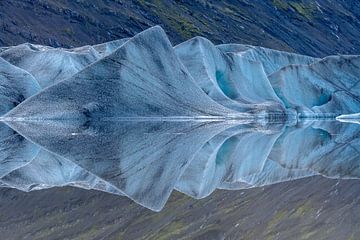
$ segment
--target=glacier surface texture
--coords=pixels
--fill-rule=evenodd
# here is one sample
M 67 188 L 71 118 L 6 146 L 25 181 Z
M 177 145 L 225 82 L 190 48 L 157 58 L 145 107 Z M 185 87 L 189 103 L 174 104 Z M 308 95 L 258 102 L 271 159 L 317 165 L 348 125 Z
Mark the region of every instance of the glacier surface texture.
M 204 198 L 217 189 L 235 190 L 256 187 L 318 175 L 331 178 L 360 179 L 360 55 L 329 56 L 321 59 L 254 46 L 238 44 L 215 45 L 205 38 L 196 37 L 173 47 L 161 27 L 153 27 L 132 37 L 92 46 L 64 49 L 25 43 L 17 46 L 0 48 L 0 187 L 14 188 L 24 191 L 38 190 L 52 187 L 71 186 L 102 191 L 125 196 L 154 211 L 160 211 L 174 189 L 195 198 Z

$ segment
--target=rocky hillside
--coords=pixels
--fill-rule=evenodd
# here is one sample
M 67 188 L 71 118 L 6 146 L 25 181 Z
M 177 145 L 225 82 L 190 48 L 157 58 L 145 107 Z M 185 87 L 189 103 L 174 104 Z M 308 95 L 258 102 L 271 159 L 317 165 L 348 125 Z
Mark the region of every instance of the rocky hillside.
M 295 0 L 291 1 L 285 0 L 227 0 L 223 1 L 211 0 L 130 0 L 96 0 L 92 1 L 82 0 L 1 0 L 0 5 L 0 46 L 6 46 L 27 42 L 66 47 L 97 43 L 130 36 L 153 25 L 161 25 L 167 32 L 174 44 L 181 42 L 197 35 L 203 36 L 211 40 L 216 44 L 233 42 L 257 45 L 296 52 L 314 56 L 321 56 L 340 53 L 347 54 L 360 54 L 360 2 L 356 0 Z

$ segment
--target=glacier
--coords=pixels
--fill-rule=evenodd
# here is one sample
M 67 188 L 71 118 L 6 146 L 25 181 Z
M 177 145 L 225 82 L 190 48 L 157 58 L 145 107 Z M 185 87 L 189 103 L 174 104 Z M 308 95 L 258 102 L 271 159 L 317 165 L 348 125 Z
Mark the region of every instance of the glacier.
M 157 26 L 146 30 L 131 38 L 118 40 L 93 46 L 87 46 L 70 49 L 55 48 L 27 43 L 2 49 L 0 53 L 1 64 L 5 69 L 11 66 L 27 73 L 31 79 L 26 87 L 33 86 L 32 92 L 23 97 L 24 103 L 13 109 L 5 109 L 6 117 L 51 119 L 52 118 L 69 119 L 96 118 L 155 117 L 196 118 L 223 118 L 252 119 L 277 118 L 292 120 L 303 117 L 334 118 L 343 114 L 352 114 L 360 112 L 359 91 L 359 71 L 360 61 L 359 56 L 331 56 L 321 59 L 259 47 L 237 44 L 225 44 L 217 46 L 203 37 L 196 37 L 173 47 L 162 29 Z M 16 85 L 21 85 L 20 80 L 16 80 Z M 12 77 L 3 72 L 2 76 Z
M 236 44 L 215 45 L 204 37 L 195 37 L 176 46 L 172 45 L 161 27 L 155 26 L 132 37 L 101 44 L 68 49 L 44 46 L 26 43 L 15 46 L 0 48 L 0 97 L 2 104 L 0 110 L 0 187 L 14 188 L 25 191 L 67 186 L 98 190 L 127 197 L 147 208 L 158 211 L 163 208 L 172 191 L 176 190 L 195 198 L 205 198 L 218 189 L 236 190 L 263 186 L 317 175 L 340 179 L 358 179 L 360 175 L 359 151 L 360 115 L 360 57 L 353 55 L 328 56 L 322 59 L 255 46 Z

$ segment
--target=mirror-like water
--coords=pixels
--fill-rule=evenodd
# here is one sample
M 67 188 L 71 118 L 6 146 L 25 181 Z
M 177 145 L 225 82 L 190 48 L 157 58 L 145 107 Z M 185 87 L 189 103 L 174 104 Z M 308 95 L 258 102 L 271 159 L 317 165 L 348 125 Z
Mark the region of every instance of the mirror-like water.
M 75 122 L 51 121 L 20 121 L 9 123 L 19 134 L 4 124 L 1 125 L 1 183 L 3 187 L 16 188 L 25 191 L 36 190 L 58 186 L 74 186 L 87 189 L 94 189 L 125 196 L 150 209 L 157 211 L 162 209 L 174 189 L 194 198 L 205 198 L 217 189 L 237 190 L 263 186 L 319 175 L 329 178 L 344 179 L 356 179 L 360 177 L 359 149 L 360 145 L 360 125 L 335 121 L 313 121 L 299 122 L 295 125 L 274 124 L 260 125 L 256 123 L 240 123 L 236 121 L 97 121 L 82 124 Z

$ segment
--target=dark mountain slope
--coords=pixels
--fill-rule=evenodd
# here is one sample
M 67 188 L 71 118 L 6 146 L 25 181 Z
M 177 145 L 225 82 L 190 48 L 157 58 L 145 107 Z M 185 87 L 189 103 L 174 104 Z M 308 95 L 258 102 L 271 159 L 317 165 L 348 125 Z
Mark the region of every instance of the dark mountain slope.
M 231 42 L 251 44 L 291 51 L 314 56 L 321 56 L 340 53 L 347 54 L 360 54 L 360 2 L 356 0 L 319 0 L 315 1 L 305 0 L 298 1 L 274 0 L 227 0 L 223 1 L 187 0 L 155 0 L 151 1 L 139 0 L 126 1 L 122 0 L 58 0 L 1 0 L 0 5 L 0 45 L 5 46 L 27 42 L 66 47 L 97 43 L 130 36 L 151 26 L 159 24 L 165 28 L 174 44 L 178 43 L 197 35 L 205 36 L 215 43 L 227 43 Z

